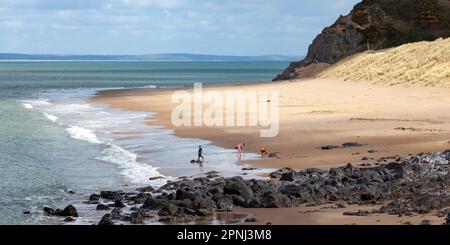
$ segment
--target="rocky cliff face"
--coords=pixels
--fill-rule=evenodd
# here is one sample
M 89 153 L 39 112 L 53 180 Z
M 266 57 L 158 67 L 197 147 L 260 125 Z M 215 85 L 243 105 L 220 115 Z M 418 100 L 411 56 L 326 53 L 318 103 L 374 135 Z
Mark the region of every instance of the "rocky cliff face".
M 314 40 L 310 46 L 307 56 L 301 61 L 291 63 L 287 69 L 273 80 L 284 80 L 311 77 L 314 73 L 318 72 L 348 56 L 367 50 L 376 50 L 394 47 L 407 43 L 426 40 L 431 41 L 441 37 L 450 37 L 450 0 L 364 0 L 353 8 L 350 14 L 341 17 L 332 25 L 324 29 Z

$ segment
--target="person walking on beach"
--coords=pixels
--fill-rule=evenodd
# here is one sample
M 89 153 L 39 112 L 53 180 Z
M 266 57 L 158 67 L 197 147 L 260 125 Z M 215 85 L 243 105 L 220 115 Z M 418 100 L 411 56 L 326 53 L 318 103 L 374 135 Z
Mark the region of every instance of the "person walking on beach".
M 203 152 L 202 146 L 200 144 L 198 152 L 198 162 L 202 162 L 204 161 L 204 158 L 202 154 Z M 201 158 L 201 161 L 200 160 Z
M 245 151 L 245 143 L 241 142 L 243 143 L 238 144 L 236 147 L 236 148 L 238 151 L 238 160 L 243 160 Z

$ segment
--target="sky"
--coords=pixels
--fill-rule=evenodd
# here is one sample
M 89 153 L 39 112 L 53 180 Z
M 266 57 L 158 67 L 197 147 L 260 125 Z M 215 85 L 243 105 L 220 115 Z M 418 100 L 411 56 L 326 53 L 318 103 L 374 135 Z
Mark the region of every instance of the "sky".
M 185 53 L 228 55 L 268 55 L 272 54 L 289 55 L 303 55 L 307 53 L 308 46 L 316 35 L 325 27 L 333 23 L 339 15 L 346 15 L 359 0 L 201 0 L 0 0 L 0 53 L 59 54 L 124 54 Z

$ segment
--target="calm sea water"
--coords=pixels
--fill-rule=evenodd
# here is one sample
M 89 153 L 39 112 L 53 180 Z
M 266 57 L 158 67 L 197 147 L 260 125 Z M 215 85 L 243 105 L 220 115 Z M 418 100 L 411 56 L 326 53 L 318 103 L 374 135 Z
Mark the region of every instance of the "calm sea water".
M 287 62 L 0 62 L 0 224 L 38 224 L 61 223 L 61 220 L 43 215 L 41 210 L 45 206 L 61 207 L 68 203 L 75 203 L 82 217 L 78 219 L 79 223 L 92 223 L 99 219 L 98 214 L 82 202 L 91 193 L 106 189 L 124 189 L 144 185 L 162 185 L 167 180 L 186 175 L 197 176 L 212 170 L 220 170 L 223 175 L 239 174 L 243 166 L 236 165 L 234 151 L 219 148 L 205 141 L 194 139 L 183 139 L 175 137 L 170 130 L 147 126 L 143 123 L 152 114 L 121 111 L 88 104 L 86 100 L 98 90 L 116 88 L 190 86 L 195 82 L 212 83 L 249 82 L 270 80 L 287 66 Z M 207 162 L 203 168 L 189 164 L 199 144 L 204 145 Z M 160 180 L 150 181 L 148 177 L 163 176 Z M 248 155 L 249 159 L 256 156 Z

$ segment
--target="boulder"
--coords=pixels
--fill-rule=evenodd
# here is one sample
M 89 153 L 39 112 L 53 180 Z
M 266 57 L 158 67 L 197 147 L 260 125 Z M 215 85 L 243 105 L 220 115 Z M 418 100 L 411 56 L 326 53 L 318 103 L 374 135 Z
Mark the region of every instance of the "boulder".
M 195 193 L 189 192 L 179 189 L 176 192 L 176 200 L 183 200 L 188 199 L 192 201 L 196 199 L 197 197 L 197 195 Z
M 250 204 L 253 199 L 253 192 L 251 188 L 246 185 L 242 179 L 243 178 L 239 178 L 235 179 L 232 179 L 228 180 L 223 189 L 225 195 L 230 195 L 233 199 L 234 204 L 238 205 L 239 206 L 246 207 Z
M 113 221 L 111 221 L 110 216 L 109 214 L 105 214 L 99 222 L 98 225 L 101 226 L 105 226 L 114 225 Z
M 109 200 L 122 200 L 123 191 L 101 191 L 100 195 L 102 199 L 103 198 Z
M 109 206 L 102 204 L 98 204 L 96 208 L 96 210 L 104 210 L 102 211 L 106 210 L 108 210 L 111 208 Z

